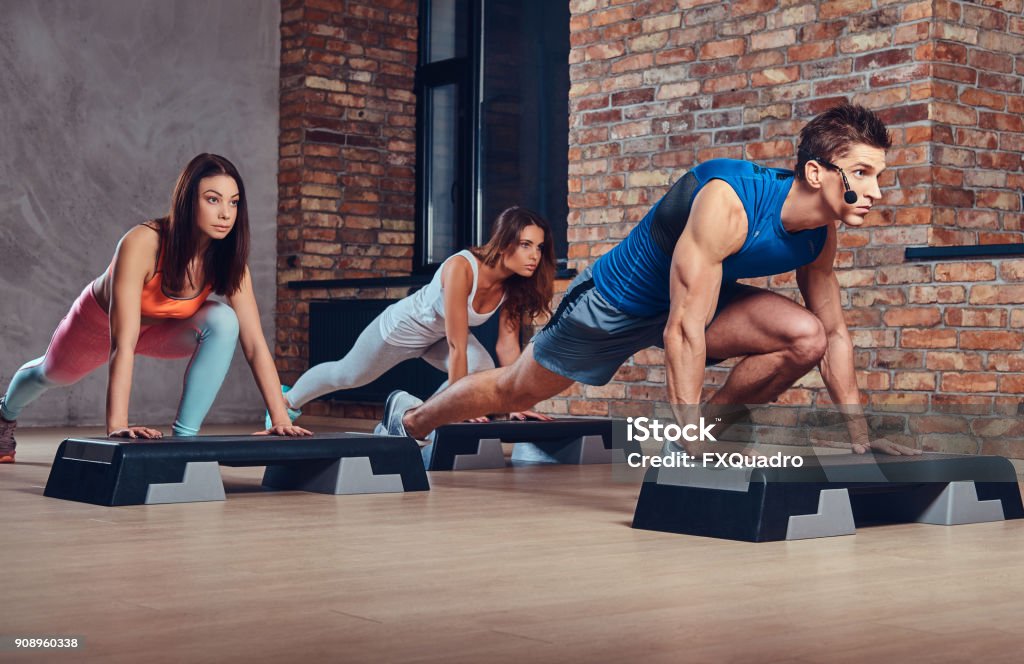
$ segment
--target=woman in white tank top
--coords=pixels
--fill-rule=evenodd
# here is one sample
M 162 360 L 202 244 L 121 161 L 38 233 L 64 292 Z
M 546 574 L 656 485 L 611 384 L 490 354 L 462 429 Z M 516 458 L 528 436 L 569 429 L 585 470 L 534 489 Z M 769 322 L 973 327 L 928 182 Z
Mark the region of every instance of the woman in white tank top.
M 448 374 L 447 386 L 470 373 L 495 368 L 490 355 L 469 330 L 483 323 L 501 309 L 496 353 L 501 366 L 511 365 L 521 353 L 519 337 L 521 323 L 550 312 L 555 266 L 554 249 L 549 225 L 539 215 L 523 208 L 512 207 L 499 214 L 494 223 L 490 240 L 483 246 L 458 252 L 444 261 L 426 287 L 390 306 L 365 329 L 345 357 L 313 367 L 301 376 L 292 388 L 284 388 L 294 421 L 304 404 L 321 395 L 368 384 L 404 360 L 419 357 Z M 515 416 L 540 416 L 528 411 Z

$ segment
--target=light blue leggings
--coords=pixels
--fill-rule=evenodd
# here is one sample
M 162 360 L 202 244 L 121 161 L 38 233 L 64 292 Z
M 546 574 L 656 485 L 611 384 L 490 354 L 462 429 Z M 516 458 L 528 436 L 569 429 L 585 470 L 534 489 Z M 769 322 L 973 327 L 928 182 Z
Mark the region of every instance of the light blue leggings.
M 285 396 L 290 408 L 300 408 L 309 401 L 333 391 L 351 389 L 365 385 L 377 379 L 387 371 L 405 360 L 420 358 L 442 371 L 448 371 L 449 354 L 447 340 L 443 338 L 422 347 L 408 347 L 394 345 L 383 338 L 380 331 L 381 316 L 377 316 L 363 331 L 347 354 L 339 360 L 324 362 L 312 367 L 299 378 Z M 493 358 L 471 332 L 467 341 L 467 373 L 473 373 L 494 368 Z M 437 391 L 444 389 L 448 384 L 446 380 Z

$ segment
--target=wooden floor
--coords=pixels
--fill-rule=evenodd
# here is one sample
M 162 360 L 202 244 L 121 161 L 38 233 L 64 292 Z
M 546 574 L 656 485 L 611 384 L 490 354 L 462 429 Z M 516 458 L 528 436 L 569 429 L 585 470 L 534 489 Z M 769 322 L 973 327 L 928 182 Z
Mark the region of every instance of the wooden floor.
M 19 463 L 0 467 L 0 528 L 3 554 L 0 636 L 63 635 L 85 637 L 85 648 L 76 652 L 0 653 L 0 661 L 91 662 L 640 662 L 909 662 L 1020 661 L 1024 638 L 1024 521 L 947 527 L 910 524 L 861 529 L 855 536 L 781 543 L 749 544 L 634 530 L 629 526 L 639 486 L 611 482 L 609 466 L 545 467 L 431 474 L 432 492 L 358 496 L 262 492 L 259 469 L 222 468 L 228 495 L 226 502 L 107 508 L 45 498 L 41 494 L 57 444 L 70 430 L 19 431 Z

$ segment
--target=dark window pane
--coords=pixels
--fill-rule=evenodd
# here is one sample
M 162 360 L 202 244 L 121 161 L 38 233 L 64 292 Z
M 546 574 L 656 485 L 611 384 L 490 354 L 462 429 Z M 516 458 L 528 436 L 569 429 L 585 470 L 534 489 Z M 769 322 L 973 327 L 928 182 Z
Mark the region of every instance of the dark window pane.
M 428 96 L 430 125 L 427 140 L 426 158 L 429 177 L 429 194 L 427 202 L 427 263 L 438 263 L 457 250 L 456 241 L 456 171 L 458 143 L 457 138 L 457 85 L 451 84 L 429 89 Z
M 566 257 L 568 151 L 569 31 L 569 4 L 547 0 L 485 0 L 484 5 L 483 60 L 478 194 L 480 202 L 480 240 L 485 240 L 489 234 L 491 222 L 503 208 L 516 204 L 532 208 L 549 220 L 554 230 L 557 256 Z
M 466 19 L 468 8 L 468 0 L 432 0 L 429 4 L 429 38 L 427 44 L 427 56 L 424 62 L 431 63 L 458 57 L 465 57 L 467 53 L 467 39 L 468 25 Z

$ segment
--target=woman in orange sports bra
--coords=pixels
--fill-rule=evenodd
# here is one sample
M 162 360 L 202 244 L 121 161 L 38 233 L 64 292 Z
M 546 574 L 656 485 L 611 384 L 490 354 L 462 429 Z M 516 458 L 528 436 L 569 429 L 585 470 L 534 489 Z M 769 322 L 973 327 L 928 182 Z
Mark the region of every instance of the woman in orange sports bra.
M 222 384 L 236 346 L 239 341 L 273 421 L 267 433 L 282 435 L 311 435 L 307 430 L 293 425 L 288 416 L 274 362 L 264 338 L 248 267 L 249 225 L 243 182 L 234 165 L 222 156 L 201 153 L 186 166 L 176 182 L 169 216 L 136 226 L 121 239 L 108 270 L 86 286 L 56 330 L 44 355 L 23 365 L 14 376 L 0 404 L 0 464 L 15 461 L 14 429 L 20 411 L 49 388 L 73 384 L 104 363 L 109 363 L 106 420 L 108 436 L 158 438 L 163 434 L 154 428 L 130 425 L 127 417 L 135 355 L 165 358 L 191 357 L 185 377 L 183 392 L 172 430 L 178 436 L 196 435 Z M 207 299 L 212 293 L 224 296 L 229 304 Z

